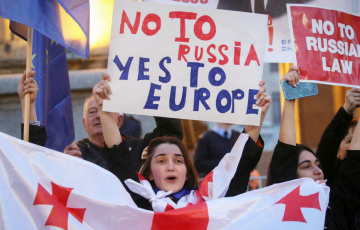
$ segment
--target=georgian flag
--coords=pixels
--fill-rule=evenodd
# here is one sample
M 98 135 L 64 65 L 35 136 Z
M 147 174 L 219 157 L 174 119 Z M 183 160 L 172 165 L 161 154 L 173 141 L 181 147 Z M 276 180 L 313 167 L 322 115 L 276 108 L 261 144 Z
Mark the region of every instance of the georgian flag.
M 329 196 L 329 188 L 322 184 L 317 184 L 313 180 L 304 178 L 283 183 L 256 190 L 231 198 L 221 198 L 163 212 L 156 212 L 144 210 L 137 207 L 119 180 L 111 173 L 89 162 L 17 139 L 0 132 L 0 229 L 137 229 L 142 230 L 173 229 L 177 230 L 184 229 L 190 230 L 221 229 L 323 229 L 326 209 Z

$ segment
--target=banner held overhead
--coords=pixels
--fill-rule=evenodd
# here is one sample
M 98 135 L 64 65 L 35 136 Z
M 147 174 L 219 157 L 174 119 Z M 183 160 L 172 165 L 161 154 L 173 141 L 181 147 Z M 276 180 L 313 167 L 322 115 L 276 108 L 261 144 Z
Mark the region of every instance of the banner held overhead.
M 359 16 L 332 9 L 315 7 L 304 5 L 288 5 L 290 28 L 292 35 L 292 39 L 294 42 L 294 63 L 297 64 L 300 70 L 300 80 L 305 81 L 333 85 L 338 85 L 352 87 L 360 87 L 359 69 L 360 65 L 360 28 L 359 24 L 360 18 Z
M 243 124 L 259 125 L 260 115 L 260 108 L 255 105 L 256 100 L 255 96 L 259 88 L 259 83 L 262 77 L 267 24 L 267 16 L 247 13 L 143 2 L 123 1 L 116 1 L 114 5 L 113 21 L 108 63 L 108 72 L 112 78 L 110 85 L 113 93 L 109 101 L 104 101 L 104 110 L 108 111 L 199 120 L 203 120 Z

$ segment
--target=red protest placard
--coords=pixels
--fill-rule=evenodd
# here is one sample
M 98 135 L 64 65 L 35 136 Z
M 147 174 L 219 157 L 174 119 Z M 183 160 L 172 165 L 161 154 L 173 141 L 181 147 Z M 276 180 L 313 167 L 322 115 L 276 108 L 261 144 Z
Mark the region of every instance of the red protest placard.
M 295 53 L 294 63 L 300 68 L 300 79 L 306 81 L 332 85 L 353 86 L 360 86 L 360 45 L 359 41 L 360 37 L 360 17 L 358 16 L 330 9 L 319 8 L 301 5 L 288 5 L 289 19 Z

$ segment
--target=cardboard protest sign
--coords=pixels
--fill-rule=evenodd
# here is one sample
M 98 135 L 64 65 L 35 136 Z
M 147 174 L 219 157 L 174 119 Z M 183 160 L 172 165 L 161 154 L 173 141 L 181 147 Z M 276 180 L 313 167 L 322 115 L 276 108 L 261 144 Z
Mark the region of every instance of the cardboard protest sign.
M 359 16 L 330 9 L 301 5 L 288 5 L 289 14 L 289 21 L 291 22 L 292 40 L 294 41 L 295 59 L 294 63 L 297 64 L 300 70 L 300 78 L 304 81 L 333 85 L 352 86 L 360 86 L 360 33 Z
M 108 72 L 112 78 L 110 85 L 113 92 L 110 100 L 104 102 L 104 110 L 108 111 L 199 120 L 258 125 L 260 116 L 260 108 L 255 105 L 255 98 L 262 75 L 266 33 L 267 16 L 245 13 L 144 2 L 126 1 L 115 1 L 108 64 Z
M 161 3 L 165 3 L 170 4 L 187 6 L 196 7 L 200 7 L 216 9 L 218 5 L 219 1 L 220 0 L 143 0 L 145 1 Z

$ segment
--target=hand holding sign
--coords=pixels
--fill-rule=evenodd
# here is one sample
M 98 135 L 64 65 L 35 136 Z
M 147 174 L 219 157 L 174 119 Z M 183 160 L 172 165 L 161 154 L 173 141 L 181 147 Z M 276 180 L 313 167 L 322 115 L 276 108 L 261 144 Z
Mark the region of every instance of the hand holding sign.
M 349 89 L 346 93 L 345 103 L 344 106 L 343 106 L 347 113 L 352 114 L 356 108 L 360 106 L 360 89 L 356 88 Z
M 266 93 L 266 88 L 264 79 L 263 81 L 262 79 L 259 83 L 260 88 L 256 96 L 256 98 L 258 98 L 257 102 L 256 100 L 256 105 L 259 105 L 257 106 L 262 107 L 262 114 L 266 114 L 270 106 L 271 102 L 271 96 Z

